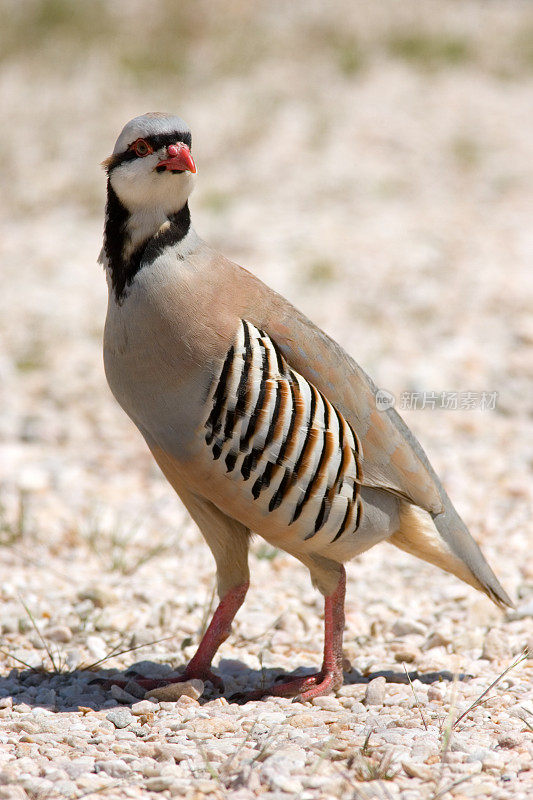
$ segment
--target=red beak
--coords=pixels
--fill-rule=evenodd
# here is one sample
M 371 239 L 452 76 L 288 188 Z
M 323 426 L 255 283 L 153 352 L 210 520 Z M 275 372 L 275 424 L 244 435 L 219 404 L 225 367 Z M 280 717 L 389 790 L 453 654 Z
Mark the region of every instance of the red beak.
M 179 141 L 178 143 L 169 145 L 167 149 L 168 158 L 159 162 L 156 167 L 157 171 L 161 172 L 165 170 L 173 172 L 178 172 L 189 171 L 196 174 L 196 166 L 189 149 L 187 145 Z

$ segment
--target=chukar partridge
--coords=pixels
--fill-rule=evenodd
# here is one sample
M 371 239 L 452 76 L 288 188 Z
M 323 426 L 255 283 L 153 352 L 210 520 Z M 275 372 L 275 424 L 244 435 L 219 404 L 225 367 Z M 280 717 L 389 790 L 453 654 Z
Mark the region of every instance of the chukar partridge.
M 248 554 L 251 531 L 300 560 L 309 569 L 314 586 L 325 596 L 325 643 L 322 669 L 314 675 L 295 678 L 258 693 L 311 698 L 341 686 L 345 577 L 343 563 L 383 540 L 436 565 L 482 591 L 499 605 L 513 605 L 458 515 L 419 444 L 394 409 L 377 410 L 374 383 L 344 350 L 284 299 L 250 273 L 213 250 L 192 229 L 188 201 L 196 168 L 191 152 L 191 132 L 180 117 L 152 112 L 127 122 L 105 164 L 108 178 L 104 244 L 101 258 L 107 275 L 109 300 L 104 339 L 105 371 L 113 395 L 141 432 L 158 465 L 198 525 L 215 558 L 220 601 L 209 627 L 182 678 L 200 677 L 221 688 L 221 680 L 211 670 L 212 657 L 229 634 L 233 618 L 243 602 L 249 585 Z

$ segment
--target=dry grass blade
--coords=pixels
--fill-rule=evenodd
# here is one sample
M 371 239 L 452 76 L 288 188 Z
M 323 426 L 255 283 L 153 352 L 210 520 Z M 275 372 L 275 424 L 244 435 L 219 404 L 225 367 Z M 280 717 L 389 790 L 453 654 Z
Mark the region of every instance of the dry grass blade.
M 352 772 L 354 777 L 357 782 L 370 782 L 376 780 L 392 780 L 398 774 L 398 769 L 392 769 L 392 763 L 394 754 L 392 750 L 388 750 L 379 755 L 379 759 L 374 756 L 369 746 L 369 741 L 372 730 L 367 735 L 363 744 L 359 750 L 351 755 L 347 762 L 348 769 Z
M 0 649 L 0 653 L 8 657 L 21 664 L 32 671 L 36 671 L 37 668 L 32 666 L 23 660 L 16 656 L 1 648 Z
M 107 655 L 96 661 L 81 668 L 85 671 L 91 671 L 111 658 L 132 652 L 137 650 L 175 638 L 175 634 L 170 636 L 165 637 L 145 643 L 130 647 L 120 650 L 121 644 L 118 645 L 110 651 Z
M 277 727 L 273 728 L 265 739 L 256 757 L 255 756 L 254 762 L 260 763 L 264 761 L 268 756 L 272 754 L 275 750 L 272 746 L 275 737 L 280 731 L 280 726 L 275 726 Z
M 33 616 L 33 615 L 23 599 L 19 596 L 20 601 L 28 616 L 34 629 L 36 632 L 50 660 L 54 672 L 59 672 L 60 670 L 59 664 L 56 664 L 53 654 L 48 644 L 39 629 Z
M 251 739 L 256 726 L 256 720 L 254 722 L 244 738 L 238 746 L 233 752 L 228 760 L 222 765 L 220 772 L 229 777 L 231 773 L 231 770 L 235 761 L 246 745 Z
M 525 660 L 527 659 L 528 655 L 527 649 L 493 681 L 479 696 L 454 722 L 452 728 L 455 728 L 469 713 L 489 699 L 488 694 L 495 686 L 499 684 L 504 677 L 512 670 Z
M 420 713 L 423 724 L 426 731 L 428 730 L 428 728 L 425 717 L 417 696 L 408 671 L 404 662 L 402 662 L 402 665 L 410 686 L 414 696 L 416 705 Z
M 330 753 L 335 742 L 335 738 L 331 736 L 324 745 L 321 750 L 317 751 L 315 748 L 314 751 L 318 757 L 316 762 L 312 766 L 310 770 L 310 774 L 315 774 L 324 760 Z
M 369 745 L 370 739 L 374 731 L 370 730 L 367 734 L 365 738 L 364 742 L 360 750 L 361 754 L 365 755 L 369 753 L 370 751 Z
M 71 584 L 76 583 L 72 576 L 58 570 L 47 561 L 43 559 L 33 557 L 11 544 L 6 544 L 10 551 L 24 562 L 32 565 L 41 569 L 46 569 L 47 572 L 55 575 L 62 580 Z
M 455 714 L 456 708 L 458 673 L 455 672 L 452 686 L 450 706 L 444 726 L 441 732 L 442 738 L 441 759 L 439 772 L 435 782 L 435 791 L 431 798 L 434 800 L 438 796 L 444 775 L 444 771 L 447 761 L 447 756 L 451 741 L 453 730 L 453 719 Z
M 220 776 L 218 771 L 211 762 L 203 745 L 201 742 L 197 742 L 198 750 L 201 755 L 204 762 L 205 769 L 212 779 L 220 783 Z
M 0 502 L 0 545 L 12 547 L 14 542 L 21 541 L 24 537 L 26 526 L 26 492 L 20 490 L 19 494 L 18 513 L 15 521 L 13 524 L 9 522 L 4 505 Z
M 522 720 L 529 730 L 533 731 L 533 727 L 528 721 L 525 717 L 522 717 Z M 531 716 L 533 716 L 531 712 L 529 710 L 522 706 L 522 710 L 527 714 Z
M 386 780 L 392 780 L 397 774 L 399 770 L 392 767 L 393 755 L 392 751 L 387 751 L 380 756 L 379 761 L 375 761 L 372 759 L 361 756 L 353 766 L 355 775 L 357 779 L 363 781 Z
M 273 631 L 277 630 L 277 627 L 282 619 L 283 615 L 280 615 L 265 629 L 259 633 L 253 636 L 244 636 L 241 634 L 236 634 L 234 641 L 234 647 L 244 647 L 250 644 L 261 640 Z
M 125 779 L 121 778 L 110 783 L 103 784 L 103 785 L 95 789 L 91 789 L 78 794 L 69 795 L 68 800 L 82 800 L 82 798 L 88 797 L 94 795 L 102 794 L 107 791 L 112 790 L 125 783 Z
M 462 784 L 472 779 L 472 778 L 479 773 L 474 772 L 470 774 L 462 777 L 458 779 L 442 789 L 435 792 L 432 796 L 431 800 L 438 800 L 438 798 L 442 797 L 453 789 Z

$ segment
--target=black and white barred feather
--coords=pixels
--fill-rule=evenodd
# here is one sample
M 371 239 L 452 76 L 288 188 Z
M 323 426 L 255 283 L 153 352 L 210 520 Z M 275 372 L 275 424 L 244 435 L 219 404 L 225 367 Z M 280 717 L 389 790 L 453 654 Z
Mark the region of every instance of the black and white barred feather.
M 360 485 L 362 480 L 360 443 L 356 434 L 341 414 L 316 387 L 289 366 L 274 341 L 265 333 L 246 320 L 241 320 L 236 339 L 228 351 L 219 375 L 213 380 L 209 400 L 209 415 L 205 423 L 205 441 L 214 459 L 232 479 L 243 483 L 243 489 L 264 515 L 272 514 L 289 526 L 294 525 L 302 539 L 307 540 L 318 534 L 332 542 L 357 530 L 361 517 Z

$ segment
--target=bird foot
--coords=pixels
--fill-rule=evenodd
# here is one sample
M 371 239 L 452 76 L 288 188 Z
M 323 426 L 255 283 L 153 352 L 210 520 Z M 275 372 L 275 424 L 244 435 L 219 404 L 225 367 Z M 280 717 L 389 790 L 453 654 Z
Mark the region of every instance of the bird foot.
M 169 678 L 163 678 L 157 679 L 147 678 L 134 672 L 130 672 L 126 680 L 113 678 L 105 679 L 96 679 L 90 683 L 100 683 L 105 689 L 110 689 L 113 684 L 123 689 L 127 689 L 127 685 L 132 681 L 147 691 L 169 685 L 183 682 L 194 679 L 199 679 L 205 682 L 209 681 L 220 693 L 224 692 L 224 684 L 221 678 L 213 673 L 211 670 L 207 669 L 197 669 L 189 671 L 186 670 L 182 675 Z
M 246 701 L 259 700 L 266 696 L 293 697 L 293 702 L 302 702 L 318 696 L 326 695 L 343 685 L 342 671 L 338 669 L 322 671 L 306 676 L 302 676 L 278 683 L 267 688 L 240 695 L 239 699 Z

